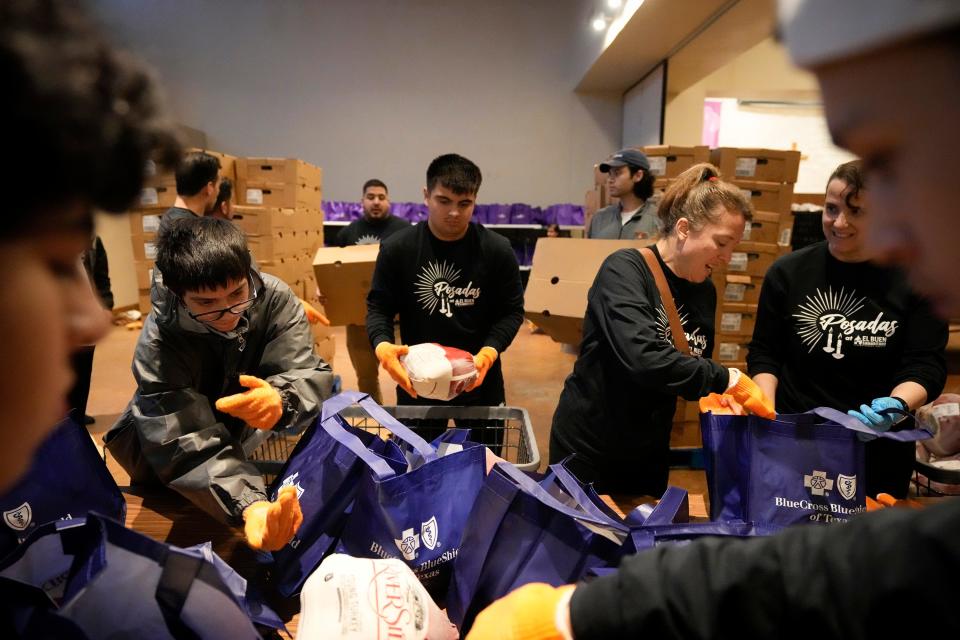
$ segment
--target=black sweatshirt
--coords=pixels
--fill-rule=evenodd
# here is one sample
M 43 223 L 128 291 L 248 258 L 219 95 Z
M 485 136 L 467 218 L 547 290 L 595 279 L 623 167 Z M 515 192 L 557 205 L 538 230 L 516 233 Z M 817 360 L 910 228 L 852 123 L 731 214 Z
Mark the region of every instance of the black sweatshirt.
M 673 345 L 669 324 L 654 278 L 637 249 L 622 249 L 609 256 L 601 267 L 589 292 L 580 353 L 571 375 L 566 380 L 552 424 L 550 459 L 555 463 L 570 453 L 578 454 L 570 466 L 582 481 L 596 481 L 603 491 L 659 495 L 665 488 L 668 470 L 669 438 L 678 395 L 693 401 L 712 392 L 722 392 L 728 385 L 728 369 L 709 359 L 713 351 L 716 293 L 711 280 L 696 284 L 678 277 L 665 265 L 654 247 L 669 285 L 693 355 L 682 354 Z
M 191 210 L 175 206 L 166 210 L 161 217 L 158 230 L 158 237 L 166 232 L 166 231 L 176 220 L 187 219 L 192 219 L 201 217 Z
M 578 640 L 621 638 L 781 638 L 870 640 L 889 636 L 894 629 L 909 628 L 909 638 L 956 638 L 960 632 L 960 609 L 956 605 L 956 581 L 960 571 L 960 499 L 944 498 L 942 504 L 922 510 L 890 509 L 858 516 L 843 524 L 794 527 L 774 537 L 748 540 L 714 538 L 683 546 L 659 547 L 625 559 L 616 574 L 577 587 L 570 605 L 573 636 Z
M 366 216 L 353 221 L 339 232 L 337 236 L 337 244 L 342 247 L 351 245 L 378 244 L 396 232 L 409 227 L 410 223 L 405 220 L 389 214 L 386 218 L 378 220 L 367 219 Z
M 492 347 L 502 354 L 513 340 L 523 320 L 523 291 L 516 257 L 506 239 L 478 224 L 470 224 L 464 238 L 451 242 L 441 241 L 430 232 L 427 221 L 397 232 L 381 244 L 367 301 L 366 327 L 372 345 L 394 341 L 394 317 L 399 313 L 401 341 L 409 345 L 431 342 L 462 349 L 475 354 L 484 346 Z M 503 384 L 499 358 L 489 372 L 483 386 Z
M 864 263 L 844 263 L 831 256 L 824 241 L 780 258 L 767 272 L 761 291 L 754 333 L 747 359 L 750 376 L 765 372 L 777 376 L 776 410 L 782 413 L 800 413 L 822 405 L 845 411 L 889 395 L 894 387 L 907 380 L 925 387 L 928 402 L 940 395 L 946 379 L 945 348 L 948 336 L 947 324 L 934 316 L 928 305 L 911 291 L 901 270 Z

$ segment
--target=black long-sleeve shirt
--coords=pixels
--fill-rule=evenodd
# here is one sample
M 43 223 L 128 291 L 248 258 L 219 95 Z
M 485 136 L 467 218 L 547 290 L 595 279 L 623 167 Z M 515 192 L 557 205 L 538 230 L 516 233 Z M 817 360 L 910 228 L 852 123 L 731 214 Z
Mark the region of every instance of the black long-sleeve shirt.
M 894 509 L 859 516 L 841 525 L 795 527 L 773 537 L 749 540 L 710 539 L 683 546 L 660 547 L 623 560 L 617 573 L 578 587 L 571 600 L 571 621 L 575 640 L 622 638 L 764 638 L 871 639 L 888 636 L 892 630 L 908 629 L 910 637 L 956 638 L 960 632 L 960 609 L 956 605 L 956 583 L 960 570 L 960 499 L 944 498 L 944 503 L 921 511 Z
M 399 313 L 401 338 L 404 344 L 434 342 L 476 353 L 484 346 L 492 347 L 502 354 L 514 339 L 523 319 L 523 293 L 517 260 L 507 240 L 478 224 L 470 224 L 466 234 L 462 239 L 450 242 L 439 240 L 431 233 L 427 221 L 394 233 L 381 245 L 367 301 L 366 327 L 372 345 L 394 341 L 394 318 Z M 499 358 L 488 374 L 483 386 L 496 383 L 502 377 Z
M 364 217 L 353 221 L 339 232 L 337 236 L 337 244 L 342 247 L 359 244 L 379 244 L 395 233 L 411 226 L 408 221 L 389 214 L 386 218 L 378 220 L 368 219 Z
M 948 336 L 947 324 L 934 316 L 927 303 L 913 294 L 901 270 L 868 264 L 840 262 L 830 254 L 825 241 L 781 257 L 769 270 L 761 290 L 756 323 L 747 359 L 750 376 L 765 372 L 777 376 L 776 410 L 782 413 L 800 413 L 822 405 L 845 411 L 870 403 L 873 398 L 888 396 L 896 385 L 910 380 L 924 387 L 929 401 L 941 394 L 946 378 L 945 347 Z
M 692 355 L 681 353 L 673 345 L 669 323 L 653 276 L 637 249 L 623 249 L 612 254 L 603 263 L 588 294 L 581 349 L 572 374 L 566 380 L 553 421 L 551 437 L 551 461 L 575 452 L 574 472 L 582 476 L 589 472 L 582 470 L 586 465 L 600 471 L 596 477 L 580 477 L 585 481 L 597 480 L 604 491 L 658 494 L 664 490 L 667 478 L 670 432 L 678 395 L 693 401 L 712 392 L 722 392 L 728 385 L 728 369 L 709 359 L 713 351 L 716 295 L 712 282 L 694 283 L 678 277 L 665 265 L 654 247 L 675 301 Z M 619 477 L 604 480 L 611 473 Z

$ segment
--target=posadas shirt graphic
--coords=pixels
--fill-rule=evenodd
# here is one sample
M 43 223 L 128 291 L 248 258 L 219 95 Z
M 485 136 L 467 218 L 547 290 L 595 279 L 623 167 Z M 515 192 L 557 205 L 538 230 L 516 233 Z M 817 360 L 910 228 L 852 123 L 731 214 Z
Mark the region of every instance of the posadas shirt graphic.
M 706 330 L 700 326 L 694 326 L 690 319 L 690 314 L 684 311 L 685 306 L 681 305 L 676 309 L 689 346 L 691 355 L 704 357 L 708 350 L 709 340 Z M 662 342 L 675 346 L 673 339 L 668 315 L 662 303 L 656 309 L 657 315 L 656 322 L 657 334 Z
M 475 285 L 472 281 L 464 282 L 459 269 L 453 264 L 446 261 L 428 261 L 421 269 L 416 279 L 415 288 L 417 298 L 424 311 L 431 315 L 438 313 L 449 318 L 453 317 L 457 309 L 475 306 L 481 295 L 481 288 Z
M 898 330 L 899 322 L 871 303 L 866 296 L 859 296 L 855 289 L 835 291 L 831 285 L 822 290 L 818 288 L 799 305 L 793 315 L 799 337 L 810 353 L 818 349 L 838 360 L 843 359 L 853 349 L 882 349 L 888 346 Z

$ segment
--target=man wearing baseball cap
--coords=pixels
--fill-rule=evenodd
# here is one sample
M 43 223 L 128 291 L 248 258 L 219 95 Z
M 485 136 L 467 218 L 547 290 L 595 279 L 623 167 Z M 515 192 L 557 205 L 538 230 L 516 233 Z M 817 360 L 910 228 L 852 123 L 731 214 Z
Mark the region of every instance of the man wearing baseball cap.
M 645 154 L 636 149 L 628 148 L 616 153 L 598 167 L 601 172 L 607 174 L 607 185 L 610 196 L 619 198 L 619 202 L 597 211 L 590 223 L 587 233 L 587 238 L 600 239 L 641 239 L 652 238 L 658 234 L 656 203 L 652 201 L 654 176 L 649 172 L 649 162 Z
M 960 637 L 960 498 L 945 498 L 938 505 L 919 510 L 893 508 L 852 518 L 845 524 L 796 526 L 772 537 L 750 540 L 708 539 L 681 546 L 662 546 L 623 560 L 617 572 L 585 584 L 555 588 L 545 584 L 528 584 L 494 603 L 478 616 L 467 640 L 503 639 L 682 638 L 747 637 L 870 638 L 905 632 L 911 637 Z M 941 316 L 960 314 L 960 254 L 957 250 L 956 151 L 960 146 L 960 120 L 955 113 L 960 99 L 960 0 L 779 0 L 780 29 L 794 62 L 815 72 L 820 84 L 829 128 L 836 143 L 861 156 L 870 186 L 868 245 L 886 261 L 905 265 L 916 288 L 928 295 Z

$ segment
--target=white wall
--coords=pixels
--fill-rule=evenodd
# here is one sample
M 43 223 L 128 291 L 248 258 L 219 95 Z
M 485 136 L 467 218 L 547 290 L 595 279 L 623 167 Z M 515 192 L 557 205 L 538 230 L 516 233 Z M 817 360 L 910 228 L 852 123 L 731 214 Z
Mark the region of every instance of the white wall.
M 766 106 L 753 106 L 740 104 L 734 99 L 723 99 L 719 135 L 719 146 L 748 147 L 761 147 L 779 149 L 799 149 L 801 154 L 798 179 L 793 191 L 797 193 L 823 193 L 829 176 L 838 165 L 855 158 L 852 154 L 835 146 L 831 140 L 822 109 L 814 107 Z
M 660 65 L 624 95 L 623 106 L 622 141 L 621 148 L 661 144 L 661 121 L 663 114 L 663 78 L 664 66 Z
M 591 182 L 591 165 L 621 145 L 621 97 L 574 94 L 589 37 L 585 17 L 595 3 L 591 0 L 546 0 L 469 2 L 465 0 L 271 2 L 260 0 L 227 3 L 208 0 L 95 0 L 94 7 L 111 34 L 156 66 L 180 121 L 207 132 L 210 147 L 239 155 L 297 156 L 324 167 L 324 199 L 356 199 L 363 180 L 376 176 L 388 183 L 394 200 L 419 200 L 427 163 L 442 152 L 458 152 L 477 162 L 484 174 L 481 202 L 522 201 L 537 205 L 580 201 Z

